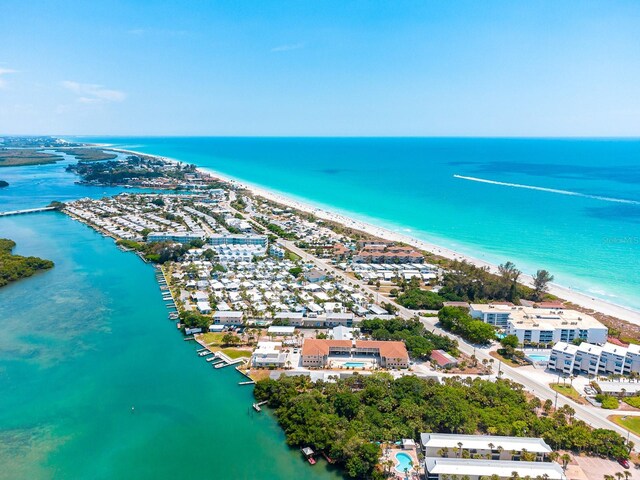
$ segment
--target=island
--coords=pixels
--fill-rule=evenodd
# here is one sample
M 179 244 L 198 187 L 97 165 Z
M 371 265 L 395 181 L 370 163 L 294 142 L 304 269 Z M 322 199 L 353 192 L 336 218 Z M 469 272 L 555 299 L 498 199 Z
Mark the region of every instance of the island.
M 0 238 L 0 287 L 5 286 L 10 283 L 33 275 L 38 271 L 50 269 L 55 265 L 52 261 L 32 256 L 26 257 L 12 254 L 12 251 L 17 244 L 10 239 Z
M 62 154 L 70 155 L 83 162 L 111 160 L 115 159 L 119 154 L 115 151 L 102 148 L 98 146 L 71 142 L 57 137 L 0 137 L 0 167 L 6 167 L 51 164 L 65 159 Z

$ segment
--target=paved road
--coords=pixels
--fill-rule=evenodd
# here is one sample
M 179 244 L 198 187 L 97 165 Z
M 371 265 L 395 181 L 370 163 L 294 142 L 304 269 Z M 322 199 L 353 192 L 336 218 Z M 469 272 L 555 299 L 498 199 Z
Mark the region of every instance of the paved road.
M 526 390 L 540 398 L 542 402 L 548 399 L 557 403 L 558 407 L 565 405 L 571 406 L 576 412 L 575 416 L 593 427 L 611 429 L 634 442 L 637 451 L 640 446 L 640 438 L 605 418 L 615 412 L 579 404 L 563 396 L 559 395 L 547 385 L 527 376 L 526 373 L 501 362 L 499 366 L 501 377 L 510 379 L 524 386 Z M 379 293 L 363 282 L 355 279 L 323 260 L 313 256 L 299 248 L 292 242 L 282 239 L 278 239 L 279 244 L 299 256 L 305 261 L 315 264 L 317 268 L 329 271 L 335 276 L 339 277 L 353 286 L 358 286 L 364 291 L 377 297 Z M 437 321 L 434 317 L 421 318 L 426 328 L 442 335 L 458 340 L 460 351 L 470 356 L 474 354 L 479 361 L 495 359 L 489 355 L 488 349 L 476 347 L 459 338 L 434 326 Z M 415 317 L 416 313 L 397 304 L 387 297 L 386 301 L 398 308 L 399 316 L 406 319 Z

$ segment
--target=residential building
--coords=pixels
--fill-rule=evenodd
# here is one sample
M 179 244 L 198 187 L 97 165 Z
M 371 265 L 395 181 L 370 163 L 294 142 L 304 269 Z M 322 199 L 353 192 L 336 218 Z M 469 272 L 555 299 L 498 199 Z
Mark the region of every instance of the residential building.
M 408 368 L 409 364 L 409 357 L 405 346 L 403 342 L 395 341 L 366 341 L 310 339 L 305 339 L 302 349 L 302 366 L 311 367 L 325 367 L 329 365 L 329 356 L 372 356 L 377 357 L 381 367 L 390 369 L 400 368 Z
M 478 480 L 486 478 L 493 478 L 494 474 L 501 480 L 506 480 L 514 478 L 544 478 L 548 480 L 567 480 L 566 476 L 560 465 L 554 462 L 497 461 L 489 460 L 478 460 L 458 458 L 449 458 L 427 457 L 425 461 L 426 480 L 443 480 L 453 478 L 467 478 L 471 480 Z M 518 477 L 514 476 L 516 472 Z
M 217 310 L 213 315 L 213 324 L 231 325 L 235 326 L 244 324 L 244 318 L 243 320 L 244 313 L 241 311 L 223 311 Z
M 373 244 L 363 247 L 353 258 L 354 263 L 421 263 L 425 261 L 423 255 L 412 247 L 396 245 L 392 246 Z
M 255 367 L 276 367 L 280 368 L 285 366 L 288 359 L 288 355 L 282 351 L 282 342 L 271 342 L 265 341 L 263 342 L 258 342 L 257 347 L 254 351 L 251 358 L 251 365 Z
M 432 350 L 430 357 L 431 361 L 436 363 L 438 367 L 442 368 L 446 368 L 453 367 L 458 365 L 458 360 L 446 352 L 442 350 Z
M 268 238 L 266 235 L 247 234 L 213 234 L 208 237 L 207 243 L 214 246 L 225 245 L 254 245 L 267 248 Z
M 569 343 L 578 338 L 590 343 L 601 344 L 606 342 L 608 334 L 608 328 L 592 316 L 574 310 L 517 306 L 506 304 L 471 304 L 470 313 L 473 317 L 500 328 L 504 329 L 507 334 L 512 334 L 517 336 L 521 344 L 531 344 L 565 342 Z
M 147 235 L 147 242 L 162 242 L 164 241 L 187 244 L 195 240 L 204 240 L 204 234 L 192 232 L 181 231 L 179 232 L 152 232 Z
M 467 435 L 432 433 L 422 433 L 421 438 L 426 476 L 427 480 L 438 480 L 452 477 L 453 475 L 466 476 L 471 480 L 477 480 L 495 475 L 502 479 L 511 479 L 514 471 L 522 477 L 542 477 L 555 480 L 566 480 L 562 468 L 556 463 L 548 461 L 548 456 L 552 451 L 551 447 L 541 438 L 480 435 Z
M 565 342 L 559 342 L 553 347 L 547 368 L 569 374 L 575 374 L 582 373 L 590 375 L 628 375 L 632 372 L 640 373 L 640 346 L 633 344 L 625 347 L 609 343 L 602 345 L 594 345 L 586 342 L 576 345 Z

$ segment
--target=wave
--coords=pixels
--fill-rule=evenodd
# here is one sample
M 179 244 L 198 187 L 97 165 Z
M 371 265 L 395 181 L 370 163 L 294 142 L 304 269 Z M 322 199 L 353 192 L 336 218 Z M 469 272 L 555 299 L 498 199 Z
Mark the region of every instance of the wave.
M 485 179 L 454 174 L 454 178 L 496 185 L 533 190 L 565 195 L 574 196 L 611 202 L 636 205 L 640 205 L 640 201 L 595 195 L 565 190 L 521 184 L 496 181 Z

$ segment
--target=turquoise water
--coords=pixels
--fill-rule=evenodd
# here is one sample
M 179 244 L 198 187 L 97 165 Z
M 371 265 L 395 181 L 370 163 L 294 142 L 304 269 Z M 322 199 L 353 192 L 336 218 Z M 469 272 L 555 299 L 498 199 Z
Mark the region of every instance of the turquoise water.
M 527 354 L 526 357 L 536 362 L 542 362 L 549 361 L 550 355 L 551 354 L 542 355 L 544 354 Z
M 640 250 L 640 140 L 393 138 L 87 138 L 83 140 L 113 143 L 121 147 L 172 157 L 216 170 L 237 178 L 352 215 L 495 263 L 512 260 L 528 274 L 542 267 L 552 272 L 558 283 L 612 302 L 640 308 L 637 288 L 640 283 L 640 269 L 636 268 Z M 517 185 L 507 186 L 457 178 L 454 174 Z
M 400 452 L 395 455 L 397 463 L 395 467 L 395 470 L 400 473 L 404 473 L 406 468 L 410 473 L 412 470 L 412 458 L 408 454 Z
M 361 368 L 366 364 L 363 362 L 348 362 L 344 363 L 345 368 L 346 367 L 350 367 Z
M 335 479 L 341 476 L 327 469 L 324 461 L 311 468 L 298 451 L 287 448 L 281 429 L 266 410 L 259 414 L 252 410 L 252 387 L 237 386 L 244 377 L 231 368 L 217 370 L 197 355 L 194 342 L 184 342 L 168 316 L 152 268 L 134 255 L 120 252 L 112 241 L 57 212 L 0 218 L 0 236 L 15 239 L 18 254 L 41 256 L 55 261 L 55 268 L 0 289 L 0 480 L 55 480 L 274 478 Z M 12 196 L 3 191 L 2 210 L 30 206 L 59 197 L 100 195 L 103 191 L 67 183 L 55 166 L 0 169 L 0 178 L 18 179 Z M 40 182 L 38 170 L 50 181 Z M 62 185 L 60 192 L 54 188 L 56 181 Z

